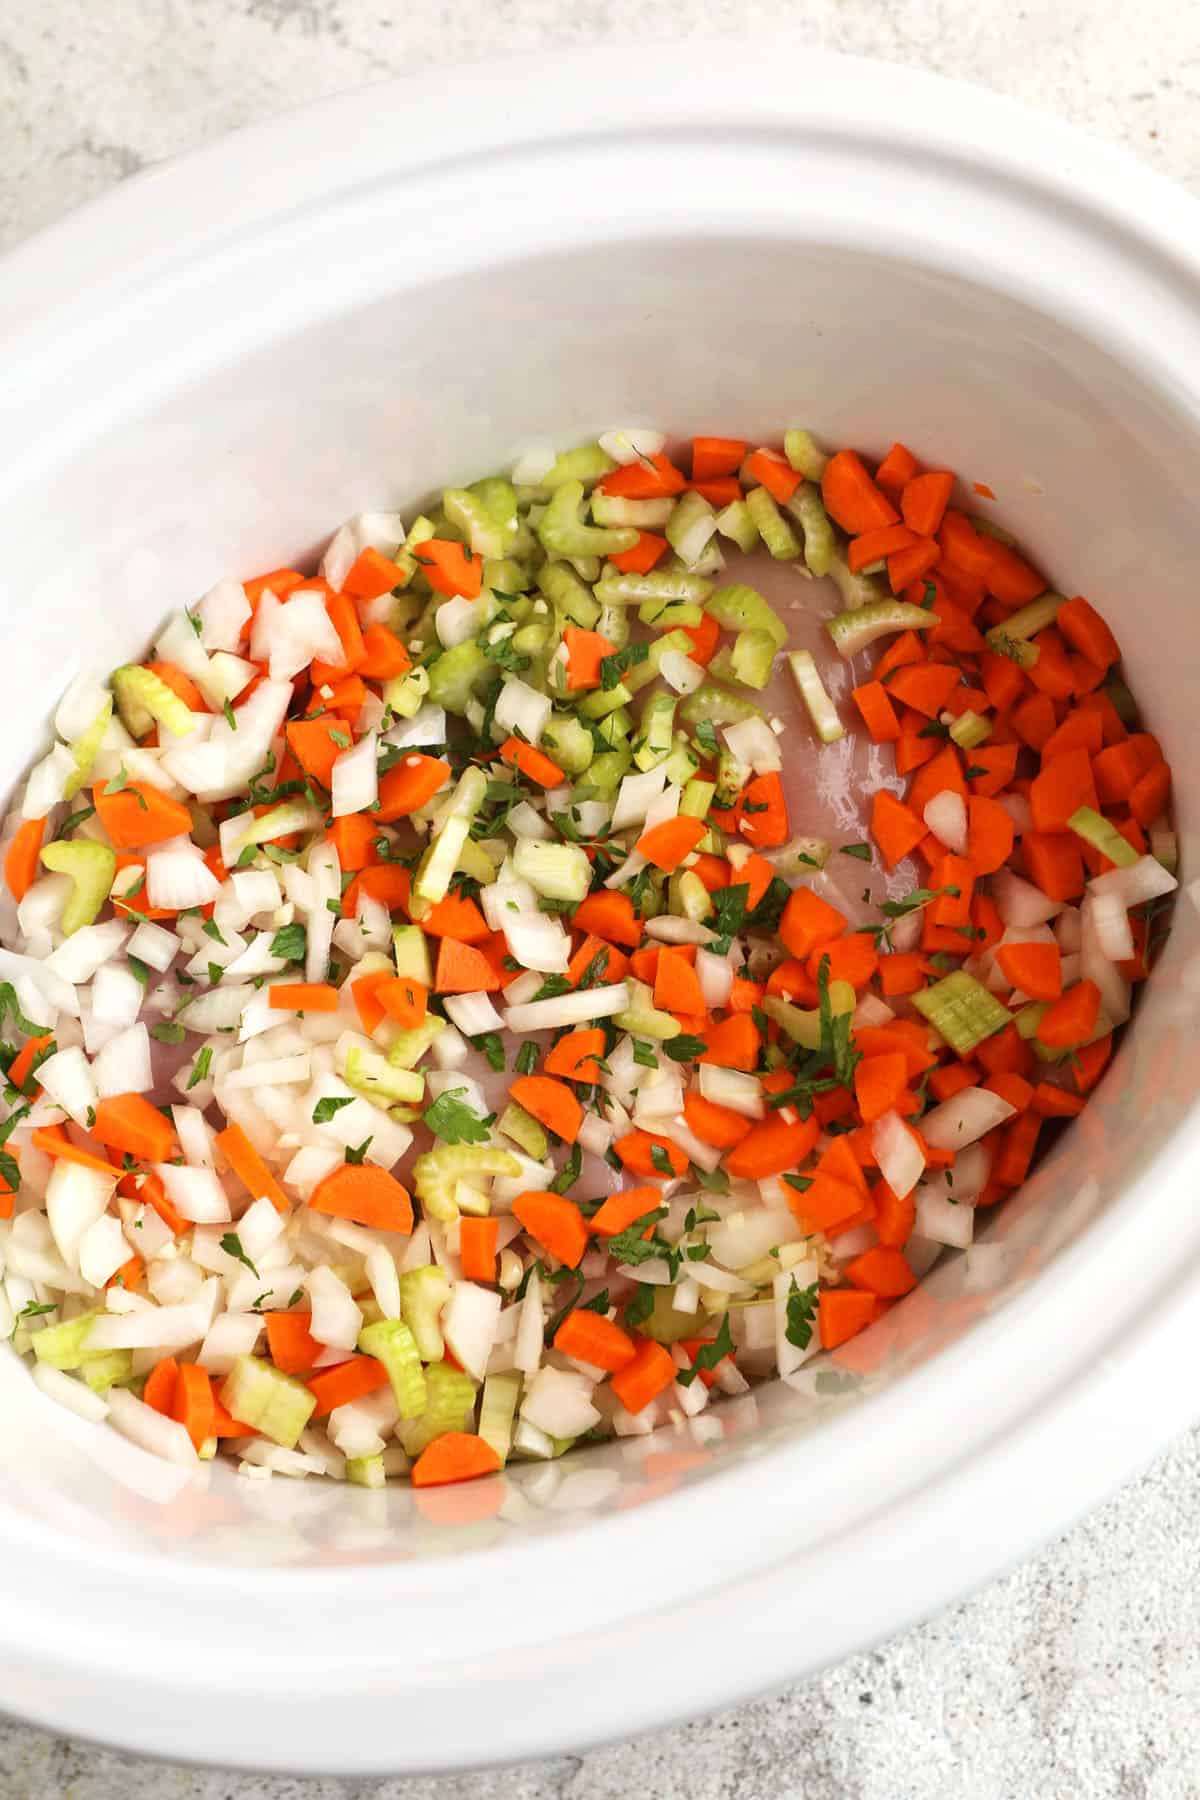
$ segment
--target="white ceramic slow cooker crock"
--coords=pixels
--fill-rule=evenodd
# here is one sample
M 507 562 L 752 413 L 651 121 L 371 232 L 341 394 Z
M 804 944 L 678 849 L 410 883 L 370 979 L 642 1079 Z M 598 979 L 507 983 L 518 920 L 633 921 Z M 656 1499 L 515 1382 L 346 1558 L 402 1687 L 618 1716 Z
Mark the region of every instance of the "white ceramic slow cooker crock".
M 1196 814 L 1200 397 L 1200 210 L 1121 156 L 999 99 L 909 71 L 814 55 L 796 41 L 600 49 L 413 77 L 286 115 L 134 181 L 9 257 L 0 284 L 0 505 L 5 634 L 0 788 L 15 781 L 70 673 L 123 660 L 167 613 L 226 574 L 303 558 L 350 511 L 411 501 L 545 439 L 568 443 L 631 421 L 775 438 L 791 422 L 880 453 L 894 435 L 991 483 L 1005 518 L 1056 578 L 1088 594 L 1112 620 L 1176 772 L 1186 879 Z M 251 1483 L 215 1467 L 201 1488 L 43 1399 L 11 1356 L 0 1356 L 0 1706 L 46 1726 L 165 1756 L 337 1774 L 444 1768 L 575 1748 L 729 1702 L 864 1647 L 992 1574 L 1091 1503 L 1194 1417 L 1191 1344 L 1197 1317 L 1196 914 L 1186 897 L 1156 981 L 1089 1114 L 981 1235 L 1003 1247 L 972 1276 L 953 1259 L 805 1395 L 769 1387 L 727 1408 L 717 1444 L 670 1432 L 515 1471 L 481 1492 L 369 1494 L 325 1484 Z

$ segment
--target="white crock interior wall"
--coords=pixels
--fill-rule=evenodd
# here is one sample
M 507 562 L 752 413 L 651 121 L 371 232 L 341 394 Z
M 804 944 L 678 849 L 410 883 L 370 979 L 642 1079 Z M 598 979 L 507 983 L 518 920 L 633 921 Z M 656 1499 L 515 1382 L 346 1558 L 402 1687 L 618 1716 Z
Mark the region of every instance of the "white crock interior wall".
M 191 600 L 220 575 L 310 557 L 342 516 L 364 507 L 411 506 L 430 485 L 472 477 L 534 440 L 578 441 L 611 424 L 638 421 L 775 438 L 789 421 L 880 453 L 896 431 L 918 451 L 993 485 L 1001 514 L 1069 591 L 1084 591 L 1110 616 L 1127 650 L 1130 676 L 1179 771 L 1194 765 L 1197 646 L 1192 508 L 1183 484 L 1197 449 L 1166 403 L 1084 340 L 1021 304 L 926 267 L 834 249 L 746 239 L 671 247 L 637 244 L 484 270 L 391 296 L 208 370 L 202 380 L 174 387 L 166 371 L 154 406 L 133 417 L 89 416 L 90 442 L 8 491 L 6 605 L 22 626 L 7 655 L 0 791 L 13 784 L 58 692 L 76 666 L 108 666 L 136 652 L 168 609 Z M 176 1475 L 50 1406 L 7 1355 L 0 1362 L 6 1446 L 0 1500 L 87 1541 L 273 1564 L 332 1551 L 403 1557 L 535 1531 L 655 1497 L 841 1410 L 850 1388 L 799 1395 L 774 1387 L 728 1410 L 724 1442 L 663 1461 L 679 1444 L 663 1437 L 590 1451 L 561 1470 L 519 1470 L 499 1515 L 464 1524 L 452 1503 L 278 1482 L 260 1488 L 211 1469 L 198 1490 L 179 1496 Z M 1192 1099 L 1197 1077 L 1184 970 L 1194 943 L 1193 911 L 1185 903 L 1164 969 L 1084 1126 L 1068 1133 L 1019 1202 L 988 1222 L 984 1234 L 1009 1240 L 1004 1284 L 984 1293 L 965 1291 L 958 1258 L 848 1358 L 870 1392 L 955 1336 L 1032 1274 L 1118 1193 L 1131 1164 L 1162 1144 Z

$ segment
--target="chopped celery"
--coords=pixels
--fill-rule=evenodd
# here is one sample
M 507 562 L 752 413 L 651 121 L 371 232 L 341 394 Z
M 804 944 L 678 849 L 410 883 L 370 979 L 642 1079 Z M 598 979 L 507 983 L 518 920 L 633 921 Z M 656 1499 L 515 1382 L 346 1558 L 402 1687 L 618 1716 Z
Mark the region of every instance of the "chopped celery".
M 512 649 L 519 654 L 534 657 L 539 657 L 550 648 L 555 636 L 555 628 L 547 621 L 531 621 L 521 626 L 512 634 L 510 641 Z
M 744 500 L 735 500 L 718 513 L 716 522 L 718 532 L 738 545 L 739 549 L 748 554 L 753 550 L 760 540 L 758 528 Z
M 792 468 L 803 475 L 810 482 L 820 482 L 828 459 L 809 432 L 804 429 L 794 428 L 787 431 L 784 438 L 784 452 Z
M 596 688 L 585 694 L 579 703 L 579 712 L 583 717 L 600 720 L 627 704 L 634 696 L 629 687 L 622 682 L 618 682 L 612 689 Z
M 221 1403 L 233 1418 L 252 1427 L 281 1447 L 290 1449 L 295 1447 L 317 1404 L 316 1396 L 301 1382 L 281 1372 L 268 1362 L 243 1354 L 237 1358 L 220 1391 Z
M 707 720 L 715 725 L 737 722 L 744 719 L 762 716 L 761 708 L 715 683 L 706 681 L 683 701 L 678 714 L 684 724 L 695 725 Z
M 410 669 L 407 674 L 390 679 L 383 685 L 383 698 L 385 706 L 397 717 L 412 718 L 420 711 L 430 693 L 431 679 L 429 670 L 421 665 Z
M 595 744 L 591 733 L 575 718 L 569 714 L 554 713 L 542 733 L 541 747 L 568 775 L 579 775 L 589 768 L 595 756 Z
M 801 875 L 810 874 L 825 867 L 833 848 L 829 841 L 813 837 L 800 837 L 790 841 L 776 856 L 775 861 L 781 872 Z
M 572 622 L 586 629 L 594 628 L 600 616 L 601 607 L 588 588 L 567 564 L 559 562 L 546 562 L 540 570 L 537 579 L 539 590 L 551 604 L 564 622 Z
M 814 659 L 808 651 L 789 652 L 787 660 L 796 685 L 808 711 L 815 730 L 823 743 L 832 743 L 845 735 L 845 730 L 822 681 Z
M 629 642 L 631 630 L 629 613 L 630 609 L 623 605 L 615 604 L 606 604 L 601 607 L 596 629 L 618 650 L 625 647 Z
M 402 1419 L 416 1418 L 423 1412 L 427 1401 L 426 1385 L 416 1340 L 410 1327 L 400 1319 L 386 1318 L 365 1326 L 359 1336 L 357 1349 L 382 1363 L 387 1371 L 398 1410 Z
M 591 866 L 586 853 L 580 845 L 541 842 L 533 839 L 520 839 L 515 846 L 512 858 L 513 866 L 517 876 L 528 882 L 540 896 L 554 900 L 581 902 L 587 895 L 591 880 Z
M 855 573 L 850 570 L 845 556 L 836 548 L 830 553 L 827 572 L 837 586 L 844 611 L 851 612 L 869 605 L 878 604 L 885 600 L 885 590 L 875 578 L 863 572 Z M 932 616 L 928 623 L 934 623 Z
M 692 751 L 685 734 L 677 732 L 674 736 L 672 749 L 664 764 L 668 782 L 684 788 L 690 783 L 700 767 L 699 760 Z
M 697 1330 L 697 1313 L 678 1310 L 673 1302 L 673 1289 L 668 1286 L 655 1286 L 652 1306 L 648 1318 L 638 1323 L 638 1331 L 644 1336 L 664 1345 L 670 1345 L 695 1334 Z
M 480 1400 L 478 1434 L 498 1455 L 502 1466 L 506 1463 L 512 1444 L 514 1419 L 522 1385 L 520 1374 L 506 1372 L 489 1375 L 485 1379 Z
M 734 805 L 751 775 L 751 769 L 726 746 L 722 746 L 718 753 L 716 772 L 715 799 L 718 807 L 724 809 Z
M 989 644 L 996 648 L 1002 640 L 1027 640 L 1054 622 L 1060 609 L 1065 603 L 1065 597 L 1056 593 L 1047 593 L 1008 616 L 1004 621 L 986 634 Z
M 184 701 L 152 670 L 138 665 L 127 665 L 114 670 L 112 684 L 118 712 L 123 723 L 134 737 L 142 738 L 157 722 L 174 736 L 185 735 L 192 730 L 195 722 L 191 711 Z
M 549 1148 L 549 1140 L 545 1129 L 536 1119 L 517 1103 L 510 1101 L 505 1107 L 496 1124 L 496 1131 L 514 1142 L 528 1157 L 537 1162 L 545 1161 Z
M 273 842 L 294 832 L 309 831 L 321 823 L 321 816 L 314 805 L 303 799 L 298 798 L 284 801 L 257 817 L 250 815 L 251 823 L 236 837 L 237 850 L 264 843 Z
M 592 494 L 590 505 L 593 520 L 597 525 L 634 527 L 642 530 L 659 531 L 671 517 L 675 504 L 671 498 L 635 499 L 609 495 L 597 490 Z
M 949 726 L 949 736 L 961 750 L 969 750 L 983 743 L 991 735 L 991 724 L 986 718 L 971 709 L 967 709 Z
M 93 840 L 78 839 L 69 841 L 55 840 L 43 847 L 40 853 L 41 864 L 53 872 L 67 875 L 73 883 L 72 892 L 66 903 L 61 920 L 61 930 L 68 936 L 95 921 L 110 893 L 116 870 L 116 854 L 109 846 Z
M 469 639 L 446 650 L 430 665 L 428 698 L 431 703 L 460 716 L 464 716 L 469 701 L 478 695 L 491 677 L 495 668 L 478 644 Z
M 460 872 L 484 885 L 488 885 L 495 881 L 498 870 L 497 864 L 480 843 L 468 837 L 461 848 L 455 872 Z
M 346 1053 L 343 1077 L 347 1084 L 365 1097 L 382 1105 L 399 1103 L 416 1104 L 422 1100 L 424 1093 L 424 1078 L 420 1074 L 393 1064 L 381 1054 L 353 1044 Z
M 1121 720 L 1126 726 L 1135 727 L 1138 720 L 1138 711 L 1137 704 L 1131 691 L 1123 679 L 1114 672 L 1110 673 L 1101 690 L 1111 702 Z
M 78 1375 L 92 1391 L 103 1394 L 109 1387 L 130 1382 L 133 1372 L 133 1354 L 131 1350 L 115 1350 L 86 1357 L 78 1367 Z
M 679 812 L 683 815 L 702 819 L 706 816 L 716 794 L 716 784 L 700 778 L 694 778 L 688 781 L 680 801 Z
M 415 553 L 420 544 L 437 535 L 437 529 L 432 519 L 422 514 L 414 520 L 402 546 L 393 559 L 405 572 L 407 578 L 410 582 L 419 574 L 423 573 Z
M 669 883 L 671 910 L 677 915 L 699 924 L 713 911 L 711 898 L 702 880 L 692 870 L 681 870 L 671 875 Z
M 383 1456 L 379 1454 L 347 1459 L 345 1466 L 346 1479 L 349 1484 L 371 1489 L 379 1489 L 386 1486 L 386 1474 Z
M 712 506 L 702 494 L 690 489 L 678 498 L 665 527 L 665 535 L 672 548 L 684 564 L 690 566 L 697 561 L 716 529 L 716 515 Z
M 37 1360 L 51 1367 L 66 1371 L 78 1370 L 87 1359 L 86 1342 L 93 1323 L 101 1315 L 99 1311 L 88 1311 L 67 1322 L 45 1328 L 31 1334 L 31 1343 Z
M 1150 852 L 1169 873 L 1176 873 L 1178 868 L 1178 841 L 1175 831 L 1162 828 L 1152 828 L 1149 833 Z
M 423 917 L 446 895 L 457 866 L 458 858 L 469 834 L 470 824 L 468 818 L 452 815 L 444 823 L 421 857 L 414 875 L 412 889 L 412 910 L 415 917 Z
M 1118 867 L 1128 867 L 1139 860 L 1139 853 L 1111 822 L 1094 809 L 1085 805 L 1078 808 L 1068 819 L 1068 828 Z
M 825 621 L 825 627 L 840 654 L 848 660 L 883 636 L 906 630 L 920 631 L 937 624 L 937 614 L 923 607 L 895 600 L 875 600 L 843 612 Z
M 677 699 L 673 694 L 657 692 L 650 695 L 642 710 L 639 735 L 634 744 L 634 762 L 639 769 L 647 771 L 664 761 L 672 753 L 675 714 Z
M 602 720 L 598 728 L 600 738 L 606 743 L 615 747 L 621 746 L 628 739 L 633 723 L 633 717 L 627 708 L 622 707 Z
M 454 1188 L 459 1179 L 480 1175 L 512 1177 L 520 1174 L 520 1164 L 511 1154 L 499 1148 L 442 1144 L 435 1150 L 424 1153 L 413 1164 L 412 1173 L 417 1198 L 430 1216 L 449 1223 L 459 1215 L 454 1200 Z
M 646 659 L 624 672 L 623 684 L 631 696 L 635 695 L 659 677 L 662 656 L 669 650 L 676 650 L 686 655 L 695 648 L 693 641 L 682 629 L 674 629 L 651 641 Z
M 764 630 L 752 629 L 739 632 L 733 647 L 731 660 L 734 677 L 741 684 L 760 690 L 768 684 L 777 647 L 773 634 Z
M 615 1015 L 614 1023 L 618 1028 L 640 1037 L 665 1041 L 679 1033 L 678 1023 L 670 1013 L 654 1008 L 652 988 L 639 981 L 629 978 L 627 982 L 630 993 L 630 1007 Z
M 485 558 L 482 574 L 482 584 L 494 594 L 508 596 L 526 592 L 533 584 L 533 576 L 526 564 L 511 557 Z
M 556 489 L 567 483 L 580 484 L 595 482 L 618 466 L 597 443 L 590 443 L 559 454 L 549 470 L 542 478 L 540 485 L 547 489 Z
M 414 1342 L 420 1358 L 425 1362 L 440 1362 L 444 1352 L 444 1342 L 440 1325 L 440 1314 L 450 1295 L 450 1281 L 444 1270 L 434 1263 L 405 1271 L 400 1277 L 400 1298 L 402 1319 Z
M 979 982 L 960 969 L 914 994 L 912 1003 L 959 1055 L 966 1056 L 980 1043 L 1003 1028 L 1012 1018 L 1010 1011 Z
M 699 626 L 704 615 L 704 609 L 698 602 L 681 600 L 664 600 L 652 599 L 641 603 L 638 612 L 638 621 L 659 630 Z
M 763 1011 L 778 1024 L 785 1035 L 807 1050 L 816 1050 L 821 1045 L 822 1035 L 819 1009 L 805 1010 L 778 996 L 766 995 L 762 1002 Z M 853 1013 L 857 1002 L 854 990 L 850 983 L 838 979 L 829 983 L 829 1002 L 831 1013 L 835 1016 Z
M 590 764 L 583 779 L 574 791 L 577 799 L 603 799 L 611 801 L 615 796 L 620 783 L 629 770 L 632 763 L 632 754 L 626 745 L 598 754 Z
M 500 558 L 506 554 L 518 526 L 518 506 L 516 491 L 508 481 L 497 476 L 473 484 L 472 489 L 448 489 L 443 493 L 442 504 L 447 517 L 463 534 L 472 551 L 481 557 Z
M 112 696 L 108 696 L 87 729 L 69 745 L 76 764 L 75 772 L 67 778 L 63 790 L 63 799 L 71 799 L 83 784 L 90 772 L 112 718 L 113 704 Z
M 538 538 L 549 555 L 569 559 L 594 555 L 603 557 L 632 549 L 638 541 L 638 532 L 632 528 L 606 528 L 585 524 L 579 514 L 585 491 L 580 480 L 569 479 L 556 486 L 551 500 L 537 527 Z
M 1026 638 L 1013 636 L 1001 625 L 992 629 L 987 635 L 988 648 L 998 654 L 1005 656 L 1022 670 L 1027 670 L 1036 665 L 1040 655 L 1039 647 L 1036 642 Z
M 603 605 L 615 604 L 629 605 L 658 600 L 689 601 L 704 604 L 712 593 L 712 584 L 706 579 L 687 571 L 651 571 L 645 574 L 619 573 L 608 567 L 596 585 L 596 598 Z
M 425 1370 L 428 1395 L 425 1409 L 420 1417 L 403 1426 L 400 1433 L 401 1441 L 408 1456 L 417 1456 L 437 1438 L 447 1433 L 467 1428 L 474 1412 L 476 1389 L 471 1377 L 462 1370 L 442 1361 L 436 1361 Z
M 428 1013 L 420 1025 L 398 1032 L 388 1050 L 388 1060 L 391 1065 L 402 1069 L 413 1068 L 430 1047 L 432 1043 L 446 1028 L 446 1021 L 436 1014 Z
M 1049 1009 L 1049 1002 L 1036 1002 L 1025 1006 L 1016 1014 L 1014 1021 L 1018 1035 L 1027 1042 L 1034 1039 L 1043 1017 Z
M 786 643 L 788 635 L 786 627 L 757 589 L 738 583 L 721 587 L 711 594 L 706 605 L 706 610 L 722 628 L 737 631 L 749 630 L 763 632 L 770 636 L 775 647 L 781 647 Z
M 788 503 L 788 510 L 801 526 L 804 542 L 804 558 L 806 566 L 814 577 L 823 577 L 831 572 L 837 552 L 836 536 L 817 489 L 806 484 L 799 488 Z
M 770 493 L 764 487 L 754 487 L 747 493 L 745 504 L 772 557 L 778 560 L 792 560 L 801 556 L 801 545 L 788 521 L 784 518 Z

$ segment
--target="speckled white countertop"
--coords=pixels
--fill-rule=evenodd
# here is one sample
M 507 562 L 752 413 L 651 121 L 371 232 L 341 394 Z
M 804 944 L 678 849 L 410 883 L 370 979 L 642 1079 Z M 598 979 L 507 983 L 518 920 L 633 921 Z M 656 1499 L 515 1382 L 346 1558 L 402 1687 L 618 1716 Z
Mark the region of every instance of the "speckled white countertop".
M 301 1781 L 198 1772 L 137 1762 L 0 1721 L 0 1800 L 624 1800 L 1016 1800 L 1184 1800 L 1200 1791 L 1200 1454 L 1195 1436 L 1176 1445 L 1143 1478 L 1027 1565 L 936 1620 L 815 1680 L 736 1711 L 630 1744 L 499 1772 L 429 1780 Z M 446 61 L 562 43 L 685 33 L 794 31 L 798 59 L 806 44 L 908 62 L 993 87 L 1112 138 L 1163 172 L 1200 191 L 1200 27 L 1187 0 L 679 0 L 668 10 L 650 0 L 332 0 L 0 0 L 0 246 L 8 245 L 134 170 L 286 104 Z

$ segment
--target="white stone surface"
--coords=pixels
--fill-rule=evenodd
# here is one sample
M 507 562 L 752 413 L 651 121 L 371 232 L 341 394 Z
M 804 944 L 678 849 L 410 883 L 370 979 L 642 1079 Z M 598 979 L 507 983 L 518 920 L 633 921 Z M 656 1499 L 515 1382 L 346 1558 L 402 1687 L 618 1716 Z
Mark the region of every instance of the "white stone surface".
M 521 1768 L 448 1779 L 364 1781 L 262 1779 L 149 1765 L 0 1722 L 0 1800 L 624 1800 L 1082 1800 L 1184 1800 L 1200 1791 L 1200 1450 L 1195 1437 L 1177 1445 L 1135 1484 L 1027 1565 L 936 1620 L 783 1695 L 635 1743 Z M 137 168 L 297 101 L 467 57 L 614 38 L 677 33 L 794 31 L 798 63 L 808 44 L 911 63 L 990 86 L 1110 137 L 1163 172 L 1200 191 L 1200 29 L 1188 0 L 751 0 L 441 0 L 0 0 L 0 246 L 9 245 Z M 798 1616 L 796 1633 L 812 1633 L 818 1622 Z

